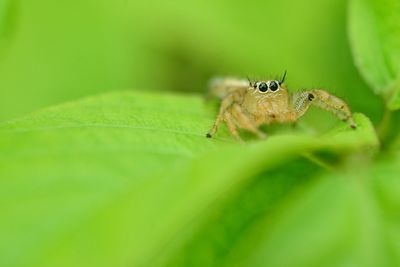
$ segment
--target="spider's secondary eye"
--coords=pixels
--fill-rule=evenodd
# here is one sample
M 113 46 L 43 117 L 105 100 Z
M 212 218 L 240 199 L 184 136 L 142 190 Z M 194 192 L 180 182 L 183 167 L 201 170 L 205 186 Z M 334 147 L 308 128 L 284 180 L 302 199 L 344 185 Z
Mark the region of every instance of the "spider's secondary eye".
M 258 89 L 262 92 L 266 92 L 268 89 L 268 87 L 266 83 L 263 82 L 259 84 Z
M 278 88 L 278 83 L 275 81 L 271 81 L 269 85 L 269 87 L 271 90 L 272 91 L 276 91 Z

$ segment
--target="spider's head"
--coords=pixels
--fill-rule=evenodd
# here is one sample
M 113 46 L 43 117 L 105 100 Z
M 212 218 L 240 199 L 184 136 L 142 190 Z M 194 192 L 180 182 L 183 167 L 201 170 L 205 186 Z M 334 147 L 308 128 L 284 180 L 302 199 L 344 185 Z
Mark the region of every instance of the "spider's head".
M 278 95 L 282 96 L 283 95 L 287 95 L 287 91 L 283 83 L 285 79 L 286 75 L 286 70 L 283 76 L 280 80 L 273 80 L 261 81 L 253 82 L 249 81 L 249 83 L 250 87 L 254 90 L 253 94 L 261 95 L 267 97 L 277 97 Z

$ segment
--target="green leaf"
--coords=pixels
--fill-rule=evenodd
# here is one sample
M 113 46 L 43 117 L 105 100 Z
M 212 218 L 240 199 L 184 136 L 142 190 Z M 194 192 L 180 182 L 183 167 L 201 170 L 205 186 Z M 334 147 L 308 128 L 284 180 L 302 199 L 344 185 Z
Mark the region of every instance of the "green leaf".
M 400 217 L 398 213 L 400 202 L 398 198 L 400 191 L 400 182 L 397 176 L 400 170 L 400 156 L 394 160 L 381 162 L 377 165 L 368 167 L 365 163 L 356 161 L 357 170 L 351 169 L 345 172 L 324 174 L 318 168 L 303 160 L 288 162 L 277 168 L 263 173 L 214 214 L 189 241 L 180 247 L 180 251 L 171 259 L 169 266 L 351 266 L 398 266 L 400 262 Z
M 350 0 L 349 15 L 349 30 L 350 42 L 356 64 L 364 78 L 376 93 L 383 95 L 391 95 L 395 89 L 395 81 L 399 79 L 400 69 L 400 18 L 398 15 L 400 12 L 400 2 L 396 0 Z
M 250 229 L 247 238 L 243 239 L 231 253 L 225 266 L 396 266 L 395 262 L 399 251 L 394 245 L 387 242 L 396 239 L 386 235 L 386 225 L 382 222 L 381 211 L 371 186 L 368 182 L 368 174 L 364 170 L 357 173 L 345 174 L 329 174 L 315 179 L 313 184 L 304 190 L 292 195 L 278 207 L 275 213 L 267 214 Z M 242 259 L 242 264 L 235 263 L 237 259 Z M 393 177 L 393 173 L 387 174 Z
M 0 125 L 0 203 L 2 218 L 0 225 L 0 266 L 137 266 L 167 263 L 186 253 L 182 248 L 214 218 L 217 212 L 233 206 L 231 200 L 239 204 L 244 192 L 248 192 L 249 204 L 257 206 L 254 210 L 245 208 L 235 214 L 234 233 L 244 227 L 253 225 L 253 214 L 263 208 L 264 192 L 259 190 L 259 198 L 251 199 L 259 187 L 271 193 L 270 205 L 274 206 L 296 185 L 306 183 L 325 167 L 313 153 L 340 155 L 356 151 L 373 154 L 378 145 L 374 130 L 368 118 L 360 114 L 354 116 L 360 128 L 353 130 L 342 122 L 330 132 L 318 137 L 299 133 L 277 134 L 264 141 L 249 141 L 246 145 L 235 142 L 223 126 L 216 139 L 207 139 L 204 135 L 212 124 L 216 113 L 197 96 L 166 95 L 135 92 L 118 92 L 89 98 L 46 109 Z M 224 253 L 232 249 L 235 242 L 229 241 Z M 276 177 L 275 181 L 263 181 L 269 174 Z M 299 177 L 294 176 L 295 170 L 299 170 Z M 242 232 L 242 239 L 248 235 Z
M 393 89 L 393 94 L 389 101 L 388 105 L 389 109 L 394 110 L 399 110 L 400 108 L 400 82 L 398 81 L 395 82 Z

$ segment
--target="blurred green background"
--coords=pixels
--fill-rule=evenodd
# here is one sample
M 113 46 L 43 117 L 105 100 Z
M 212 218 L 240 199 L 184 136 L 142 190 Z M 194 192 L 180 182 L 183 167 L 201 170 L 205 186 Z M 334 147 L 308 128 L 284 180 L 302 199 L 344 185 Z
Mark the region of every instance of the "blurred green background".
M 288 71 L 288 85 L 292 90 L 319 87 L 325 88 L 347 100 L 354 111 L 366 113 L 375 123 L 382 115 L 382 101 L 371 93 L 353 65 L 346 30 L 346 0 L 307 1 L 284 0 L 266 1 L 185 1 L 181 0 L 169 1 L 154 0 L 146 1 L 120 0 L 61 0 L 57 1 L 45 0 L 28 1 L 18 0 L 1 0 L 0 12 L 0 120 L 10 119 L 39 108 L 84 96 L 107 91 L 133 88 L 143 90 L 198 92 L 204 93 L 207 81 L 213 75 L 232 75 L 268 78 L 283 74 L 284 69 Z

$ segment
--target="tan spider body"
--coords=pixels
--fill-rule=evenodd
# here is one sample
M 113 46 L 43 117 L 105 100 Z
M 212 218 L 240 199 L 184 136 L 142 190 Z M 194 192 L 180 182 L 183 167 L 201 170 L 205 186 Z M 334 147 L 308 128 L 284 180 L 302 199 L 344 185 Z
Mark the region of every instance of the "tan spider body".
M 261 138 L 266 138 L 265 133 L 258 129 L 260 125 L 276 123 L 292 123 L 298 120 L 308 109 L 312 104 L 331 112 L 343 121 L 349 121 L 351 128 L 357 128 L 351 112 L 347 104 L 341 99 L 323 90 L 317 89 L 289 94 L 284 84 L 284 77 L 281 81 L 275 80 L 261 81 L 252 83 L 246 80 L 227 78 L 218 78 L 211 81 L 210 88 L 211 94 L 221 99 L 221 106 L 213 127 L 206 137 L 214 136 L 222 122 L 226 123 L 230 131 L 235 138 L 240 139 L 237 128 L 245 129 L 257 135 Z

